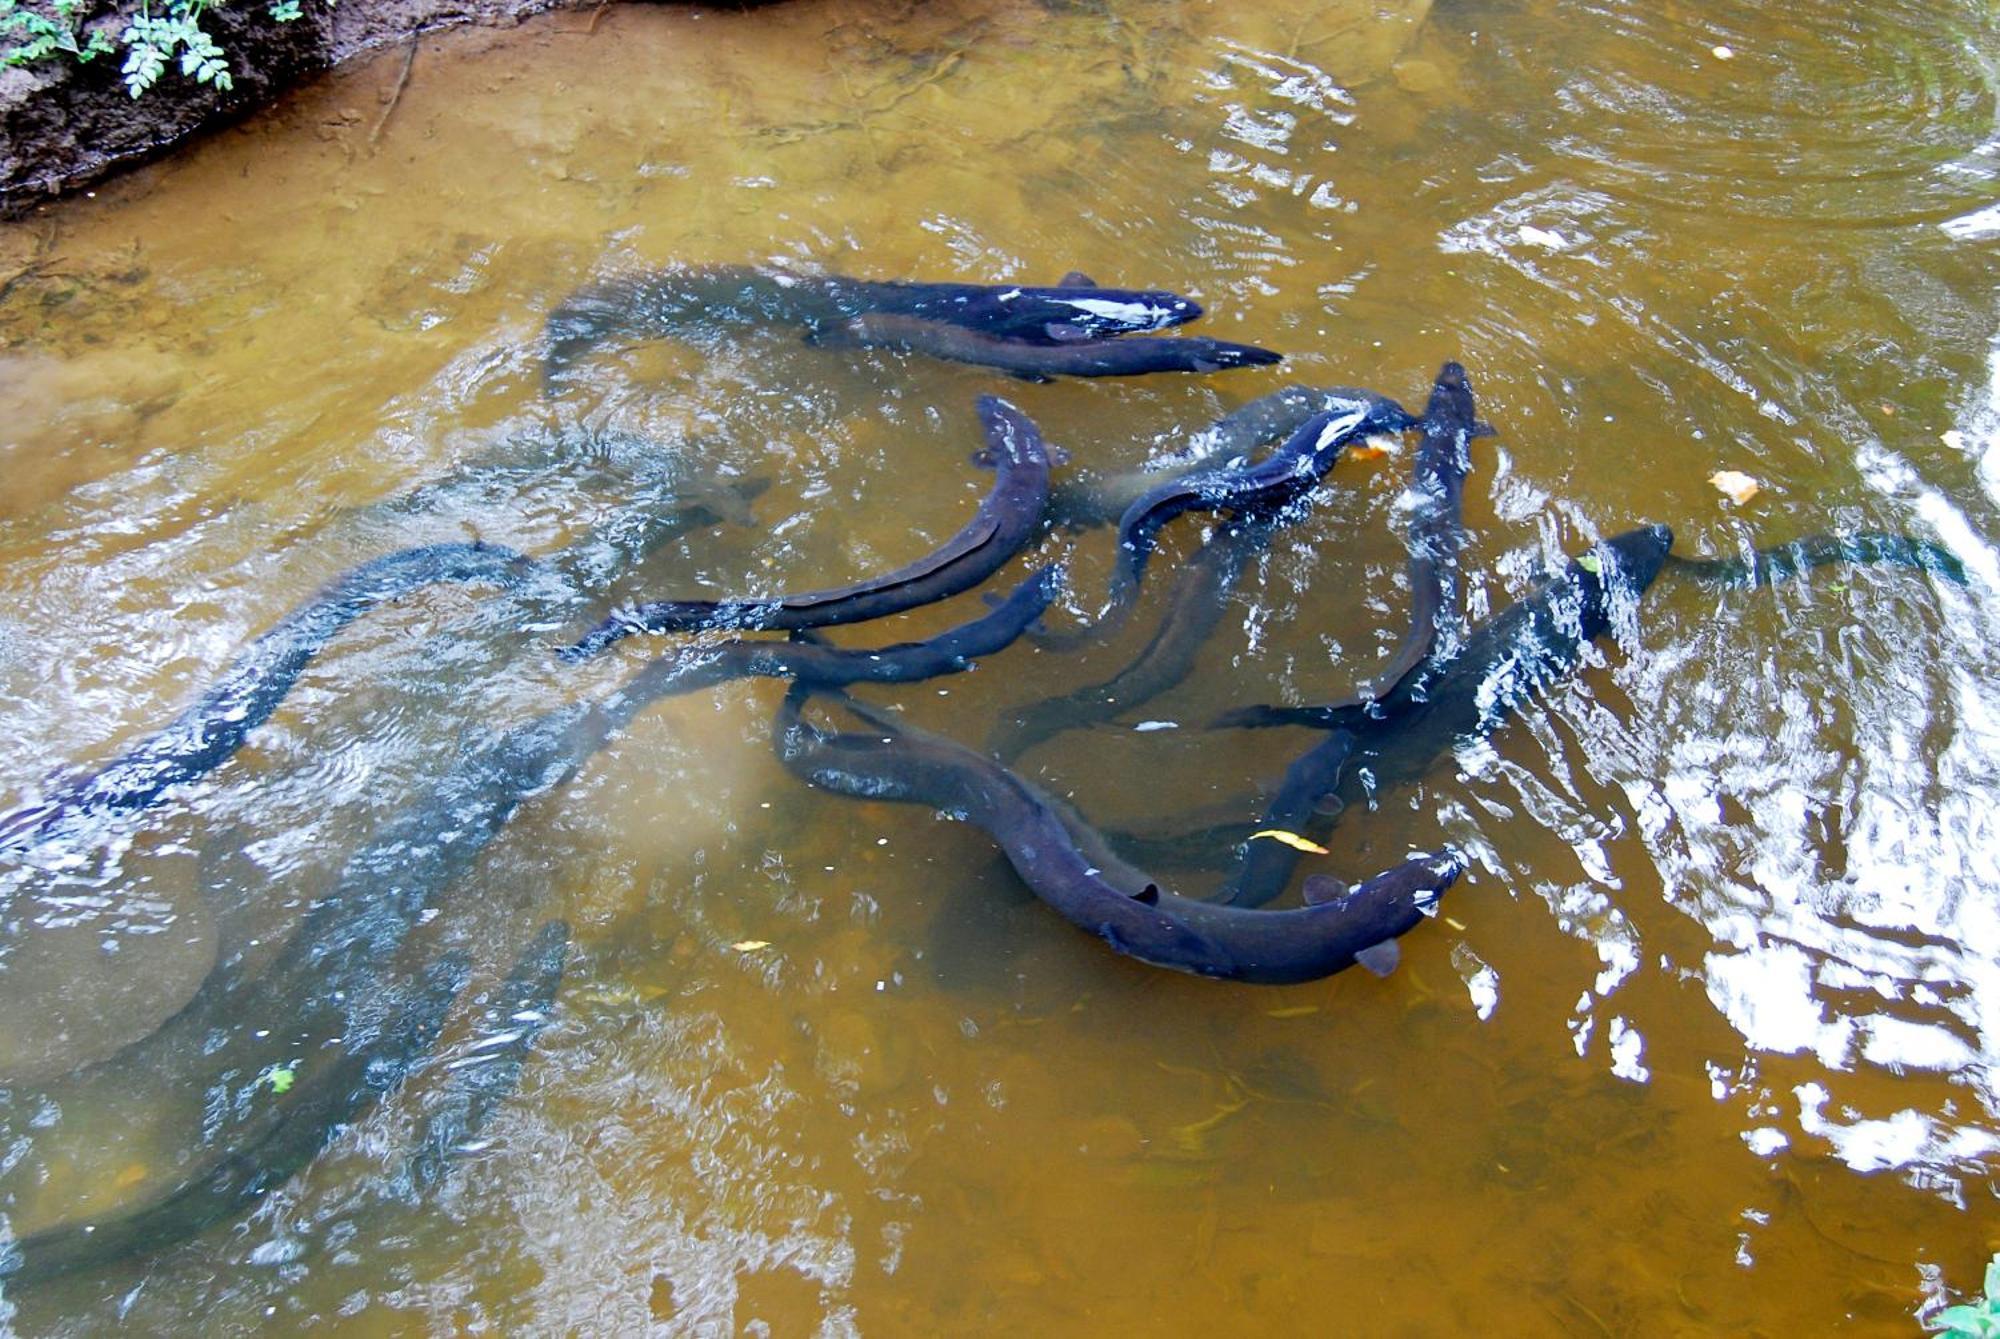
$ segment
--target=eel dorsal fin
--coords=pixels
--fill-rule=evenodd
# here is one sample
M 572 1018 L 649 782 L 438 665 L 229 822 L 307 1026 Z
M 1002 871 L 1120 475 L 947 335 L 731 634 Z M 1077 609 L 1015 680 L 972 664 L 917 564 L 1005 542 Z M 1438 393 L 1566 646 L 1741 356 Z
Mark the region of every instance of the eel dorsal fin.
M 1305 880 L 1301 890 L 1304 902 L 1310 906 L 1328 905 L 1345 899 L 1351 891 L 1351 886 L 1345 881 L 1328 874 L 1313 874 Z

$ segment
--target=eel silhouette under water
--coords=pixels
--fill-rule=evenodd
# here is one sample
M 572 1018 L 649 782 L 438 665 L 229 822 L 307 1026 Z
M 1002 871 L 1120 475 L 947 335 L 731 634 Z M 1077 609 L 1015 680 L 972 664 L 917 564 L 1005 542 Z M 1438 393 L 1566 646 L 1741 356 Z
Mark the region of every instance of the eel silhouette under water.
M 980 455 L 996 468 L 996 481 L 971 521 L 940 548 L 911 564 L 881 576 L 838 588 L 763 598 L 655 601 L 615 613 L 560 654 L 572 663 L 595 655 L 631 634 L 705 629 L 800 630 L 858 622 L 912 609 L 972 589 L 1020 551 L 1039 530 L 1048 494 L 1052 457 L 1034 423 L 1009 403 L 991 396 L 981 398 L 978 407 L 988 446 Z
M 236 752 L 249 733 L 272 715 L 313 658 L 344 627 L 377 606 L 439 582 L 485 582 L 517 586 L 532 569 L 532 561 L 511 550 L 481 543 L 446 543 L 407 549 L 378 557 L 345 573 L 256 639 L 203 695 L 168 724 L 93 771 L 57 783 L 49 793 L 0 817 L 0 854 L 17 853 L 49 839 L 83 836 L 92 820 L 147 807 L 168 789 L 212 772 Z
M 185 1153 L 114 1209 L 88 1212 L 0 1241 L 0 1277 L 40 1278 L 172 1244 L 249 1207 L 305 1164 L 337 1131 L 427 1052 L 463 976 L 462 967 L 434 966 L 418 986 L 405 989 L 391 981 L 392 966 L 429 906 L 469 869 L 524 801 L 558 787 L 648 707 L 665 696 L 751 674 L 795 676 L 817 683 L 904 682 L 970 669 L 973 658 L 1003 649 L 1048 605 L 1058 574 L 1044 569 L 1023 582 L 999 608 L 929 640 L 876 648 L 838 648 L 806 642 L 736 642 L 655 661 L 602 701 L 558 708 L 471 753 L 426 794 L 400 810 L 346 860 L 330 891 L 310 908 L 300 929 L 260 974 L 244 977 L 237 964 L 220 965 L 184 1010 L 107 1061 L 60 1081 L 62 1100 L 84 1111 L 111 1105 L 151 1074 L 179 1076 L 179 1088 L 224 1095 Z M 22 1151 L 0 1174 L 0 1201 L 11 1204 L 46 1175 L 49 1133 L 32 1125 L 42 1105 L 20 1090 L 0 1101 L 0 1136 Z M 548 979 L 547 955 L 531 954 L 523 969 L 531 979 Z M 278 1070 L 293 1076 L 282 1092 L 263 1079 Z M 481 1099 L 474 1091 L 464 1105 L 471 1114 Z M 437 1140 L 453 1142 L 446 1123 Z
M 435 1187 L 444 1177 L 454 1157 L 478 1151 L 476 1140 L 496 1108 L 517 1088 L 530 1051 L 550 1021 L 570 956 L 570 928 L 564 921 L 548 921 L 536 932 L 510 972 L 484 1003 L 482 1035 L 445 1066 L 447 1074 L 441 1093 L 426 1112 L 405 1174 L 411 1191 L 420 1192 Z
M 551 382 L 607 341 L 654 338 L 711 339 L 750 327 L 794 328 L 815 345 L 886 345 L 1032 377 L 1122 375 L 1164 370 L 1205 371 L 1278 362 L 1281 356 L 1265 349 L 1210 340 L 1144 340 L 1130 353 L 1118 353 L 1119 336 L 1163 330 L 1196 319 L 1203 311 L 1193 300 L 1165 291 L 1104 288 L 1073 272 L 1057 287 L 875 281 L 727 265 L 662 269 L 619 276 L 586 286 L 567 298 L 549 315 L 545 372 Z M 1185 342 L 1187 351 L 1164 347 Z
M 1407 677 L 1381 702 L 1338 709 L 1338 719 L 1323 722 L 1330 734 L 1291 765 L 1257 828 L 1302 831 L 1314 827 L 1330 799 L 1349 800 L 1342 787 L 1359 790 L 1364 772 L 1370 787 L 1383 790 L 1419 777 L 1435 759 L 1460 742 L 1489 733 L 1528 695 L 1575 669 L 1583 646 L 1609 629 L 1621 601 L 1629 605 L 1654 581 L 1665 563 L 1673 536 L 1666 526 L 1650 526 L 1605 540 L 1467 637 L 1461 652 L 1424 675 Z M 1238 906 L 1262 906 L 1283 891 L 1298 863 L 1299 852 L 1281 842 L 1248 841 L 1237 873 L 1226 887 L 1222 899 Z
M 1004 765 L 953 741 L 924 733 L 847 699 L 843 705 L 869 728 L 864 732 L 831 733 L 802 719 L 802 707 L 814 689 L 802 683 L 788 695 L 773 728 L 778 755 L 788 769 L 815 786 L 862 798 L 920 804 L 970 822 L 991 835 L 1024 883 L 1054 911 L 1124 955 L 1168 969 L 1254 984 L 1284 984 L 1314 980 L 1376 958 L 1378 951 L 1425 920 L 1462 868 L 1450 853 L 1413 858 L 1323 903 L 1280 911 L 1223 906 L 1174 895 L 1150 880 L 1133 887 L 1138 875 L 1105 868 L 1082 844 L 1056 803 Z

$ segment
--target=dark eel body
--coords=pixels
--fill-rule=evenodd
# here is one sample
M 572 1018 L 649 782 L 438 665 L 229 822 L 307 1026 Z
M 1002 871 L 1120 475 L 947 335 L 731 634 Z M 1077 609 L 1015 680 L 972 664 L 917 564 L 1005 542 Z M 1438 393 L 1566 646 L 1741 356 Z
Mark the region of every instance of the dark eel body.
M 1189 436 L 1177 457 L 1148 467 L 1103 476 L 1086 468 L 1071 470 L 1053 483 L 1048 513 L 1052 524 L 1074 528 L 1087 528 L 1115 523 L 1137 499 L 1162 485 L 1209 468 L 1248 463 L 1255 451 L 1290 437 L 1313 416 L 1371 400 L 1373 392 L 1347 387 L 1313 388 L 1294 384 L 1249 401 Z
M 811 342 L 829 345 L 887 345 L 1035 377 L 1120 375 L 1159 370 L 1204 371 L 1277 362 L 1280 355 L 1251 346 L 1195 338 L 1185 352 L 1163 348 L 1181 340 L 1148 340 L 1131 356 L 1108 352 L 1122 335 L 1166 329 L 1200 317 L 1199 304 L 1171 292 L 1102 288 L 1074 273 L 1057 287 L 873 281 L 726 265 L 667 269 L 620 276 L 587 286 L 567 298 L 549 317 L 546 371 L 552 379 L 607 340 L 664 337 L 702 339 L 757 326 L 795 328 Z
M 1140 705 L 1180 682 L 1224 611 L 1226 598 L 1245 566 L 1267 548 L 1275 520 L 1254 516 L 1213 536 L 1182 569 L 1157 632 L 1137 657 L 1114 678 L 1018 709 L 1015 718 L 996 729 L 989 744 L 1001 757 L 1012 758 L 1059 732 L 1104 721 Z M 1439 633 L 1449 629 L 1453 645 L 1458 634 L 1457 554 L 1462 544 L 1462 502 L 1471 438 L 1492 432 L 1478 420 L 1462 366 L 1448 362 L 1440 372 L 1422 421 L 1423 437 L 1414 460 L 1411 485 L 1410 544 L 1411 627 L 1398 653 L 1356 700 L 1371 700 L 1392 688 L 1430 654 Z M 1217 424 L 1227 438 L 1243 430 L 1262 431 L 1275 421 L 1364 406 L 1385 432 L 1409 417 L 1399 407 L 1365 390 L 1288 388 Z M 1140 493 L 1127 510 L 1137 510 L 1139 499 L 1177 497 L 1175 490 L 1198 471 L 1187 471 Z
M 41 1277 L 172 1244 L 248 1207 L 291 1175 L 429 1049 L 463 972 L 436 965 L 409 991 L 389 979 L 394 962 L 431 904 L 467 871 L 524 801 L 560 786 L 643 710 L 663 697 L 750 674 L 794 676 L 818 683 L 905 682 L 968 669 L 973 657 L 1001 649 L 1041 612 L 1057 587 L 1053 570 L 1029 577 L 999 608 L 930 640 L 879 648 L 838 648 L 810 643 L 734 642 L 651 663 L 599 704 L 574 704 L 548 713 L 467 756 L 427 794 L 400 811 L 347 859 L 330 892 L 312 906 L 299 930 L 261 973 L 246 978 L 235 963 L 220 966 L 185 1009 L 113 1058 L 64 1081 L 64 1100 L 85 1109 L 114 1101 L 144 1074 L 198 1073 L 200 1090 L 229 1096 L 167 1183 L 109 1216 L 52 1225 L 0 1246 L 0 1276 Z M 279 1065 L 297 1074 L 287 1092 L 267 1091 L 258 1080 Z M 29 1094 L 19 1092 L 0 1137 L 30 1115 Z M 38 1176 L 32 1155 L 6 1178 Z M 0 1180 L 0 1209 L 12 1201 Z
M 1055 735 L 1110 720 L 1139 707 L 1184 681 L 1203 645 L 1229 608 L 1229 597 L 1244 570 L 1267 550 L 1274 526 L 1270 521 L 1250 520 L 1232 524 L 1211 536 L 1178 571 L 1160 622 L 1144 648 L 1131 661 L 1109 679 L 1014 708 L 989 736 L 989 750 L 1009 761 Z
M 531 569 L 531 561 L 510 550 L 490 545 L 449 543 L 424 546 L 387 554 L 348 571 L 256 639 L 203 695 L 166 726 L 88 774 L 62 781 L 47 795 L 0 817 L 0 854 L 12 854 L 59 835 L 76 836 L 95 818 L 145 808 L 169 788 L 210 773 L 236 752 L 250 732 L 272 715 L 315 655 L 345 626 L 377 606 L 439 582 L 519 583 Z
M 1673 535 L 1666 526 L 1650 526 L 1607 539 L 1468 636 L 1461 651 L 1426 674 L 1409 676 L 1380 702 L 1344 708 L 1323 726 L 1330 734 L 1291 765 L 1258 826 L 1305 832 L 1320 827 L 1329 800 L 1353 801 L 1363 789 L 1386 790 L 1419 778 L 1440 755 L 1497 727 L 1528 695 L 1574 670 L 1584 645 L 1608 630 L 1619 601 L 1631 602 L 1650 585 L 1665 563 Z M 1262 906 L 1284 889 L 1299 860 L 1299 852 L 1276 841 L 1250 841 L 1224 899 L 1239 906 Z
M 1095 860 L 1079 843 L 1070 823 L 1051 799 L 1002 764 L 953 741 L 919 732 L 849 701 L 846 706 L 869 726 L 865 732 L 830 733 L 803 720 L 800 709 L 812 690 L 801 684 L 789 694 L 774 726 L 779 757 L 796 775 L 816 786 L 863 798 L 921 804 L 972 823 L 991 835 L 1028 888 L 1059 914 L 1123 954 L 1150 964 L 1204 976 L 1261 984 L 1298 983 L 1336 973 L 1421 923 L 1459 873 L 1458 859 L 1448 854 L 1413 858 L 1325 903 L 1284 910 L 1255 910 L 1186 899 Z
M 468 1152 L 496 1108 L 516 1089 L 532 1046 L 550 1022 L 569 958 L 570 932 L 567 923 L 550 920 L 536 932 L 510 972 L 486 1000 L 482 1018 L 483 1034 L 448 1064 L 442 1093 L 427 1112 L 406 1176 L 413 1191 L 434 1187 L 445 1175 L 454 1156 Z
M 172 787 L 193 781 L 223 765 L 279 707 L 315 656 L 347 625 L 376 607 L 440 582 L 489 582 L 510 590 L 519 601 L 519 616 L 531 623 L 549 619 L 672 539 L 736 515 L 769 484 L 752 479 L 700 488 L 672 505 L 658 505 L 614 518 L 548 557 L 530 559 L 503 547 L 480 543 L 441 543 L 391 552 L 349 570 L 256 639 L 200 698 L 165 726 L 94 771 L 58 781 L 47 795 L 0 816 L 0 856 L 19 854 L 58 837 L 71 841 L 87 836 L 94 820 L 146 808 Z
M 1478 420 L 1463 366 L 1447 362 L 1438 373 L 1422 424 L 1423 434 L 1412 469 L 1408 575 L 1412 609 L 1411 625 L 1395 655 L 1356 695 L 1372 702 L 1397 688 L 1426 659 L 1453 655 L 1463 631 L 1463 598 L 1459 575 L 1459 554 L 1464 542 L 1463 511 L 1464 482 L 1471 469 L 1470 440 L 1486 431 Z
M 1046 381 L 1061 376 L 1088 377 L 1129 376 L 1165 372 L 1205 373 L 1241 367 L 1272 365 L 1282 360 L 1282 355 L 1260 347 L 1193 336 L 1173 338 L 1099 338 L 1081 342 L 1040 344 L 912 316 L 873 314 L 861 316 L 836 329 L 811 338 L 820 347 L 882 347 L 996 369 L 1025 380 Z
M 1490 732 L 1534 693 L 1576 670 L 1585 644 L 1609 631 L 1619 608 L 1634 603 L 1664 571 L 1731 588 L 1767 585 L 1832 563 L 1883 563 L 1916 568 L 1961 583 L 1964 573 L 1956 558 L 1932 543 L 1891 534 L 1818 535 L 1759 551 L 1747 560 L 1684 559 L 1671 555 L 1672 531 L 1656 524 L 1604 540 L 1469 635 L 1455 656 L 1422 667 L 1376 701 L 1303 709 L 1297 722 L 1325 729 L 1328 736 L 1292 764 L 1261 819 L 1208 830 L 1200 839 L 1222 848 L 1241 845 L 1253 829 L 1274 827 L 1303 832 L 1321 830 L 1344 805 L 1413 782 L 1447 751 Z M 1282 891 L 1298 861 L 1298 852 L 1277 843 L 1250 840 L 1226 896 L 1237 905 L 1260 906 Z M 1267 724 L 1266 708 L 1251 714 L 1231 713 L 1217 724 Z
M 1925 571 L 1959 585 L 1966 584 L 1965 570 L 1959 559 L 1943 547 L 1905 535 L 1864 530 L 1847 535 L 1822 533 L 1754 551 L 1744 559 L 1709 559 L 1669 556 L 1669 569 L 1708 585 L 1746 589 L 1774 585 L 1820 567 L 1838 563 L 1901 566 Z
M 1392 399 L 1361 391 L 1358 398 L 1312 416 L 1267 457 L 1254 463 L 1231 462 L 1174 477 L 1148 490 L 1128 506 L 1119 521 L 1117 557 L 1104 611 L 1092 622 L 1070 630 L 1036 637 L 1041 646 L 1066 650 L 1098 639 L 1120 628 L 1132 609 L 1160 532 L 1171 520 L 1190 512 L 1225 512 L 1244 519 L 1274 516 L 1310 493 L 1352 444 L 1379 433 L 1401 432 L 1419 422 Z
M 1051 458 L 1036 426 L 1011 405 L 994 397 L 982 397 L 978 406 L 997 480 L 971 522 L 936 551 L 894 572 L 843 587 L 768 598 L 657 601 L 616 613 L 562 653 L 565 659 L 578 660 L 594 655 L 633 633 L 706 629 L 799 630 L 858 622 L 912 609 L 972 589 L 1020 551 L 1039 530 L 1048 494 Z

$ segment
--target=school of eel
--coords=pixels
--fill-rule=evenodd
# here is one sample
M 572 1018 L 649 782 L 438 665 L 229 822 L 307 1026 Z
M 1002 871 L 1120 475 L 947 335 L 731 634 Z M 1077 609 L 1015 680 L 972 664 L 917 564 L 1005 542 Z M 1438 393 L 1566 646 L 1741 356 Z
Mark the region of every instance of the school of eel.
M 8 1287 L 163 1249 L 244 1212 L 314 1158 L 344 1128 L 426 1062 L 474 967 L 451 951 L 399 968 L 399 955 L 527 798 L 556 790 L 655 701 L 752 676 L 789 682 L 770 734 L 780 762 L 803 782 L 838 794 L 923 806 L 982 830 L 1036 899 L 1114 952 L 1158 968 L 1245 983 L 1307 982 L 1357 965 L 1385 974 L 1464 869 L 1452 849 L 1416 852 L 1353 883 L 1320 872 L 1303 879 L 1296 906 L 1274 907 L 1331 823 L 1504 722 L 1538 688 L 1564 676 L 1663 574 L 1739 587 L 1768 584 L 1832 562 L 1896 563 L 1962 583 L 1953 555 L 1923 540 L 1875 533 L 1812 536 L 1735 561 L 1681 559 L 1664 524 L 1599 541 L 1478 627 L 1466 627 L 1460 565 L 1464 484 L 1485 435 L 1464 368 L 1445 364 L 1420 415 L 1369 389 L 1283 387 L 1192 433 L 1174 463 L 1118 476 L 1071 468 L 1020 409 L 990 394 L 975 405 L 992 484 L 972 517 L 939 548 L 894 570 L 823 589 L 717 598 L 662 592 L 645 602 L 602 609 L 598 592 L 664 541 L 746 516 L 760 481 L 634 505 L 633 524 L 539 557 L 477 542 L 387 552 L 339 577 L 260 636 L 185 711 L 112 758 L 29 783 L 0 821 L 0 871 L 65 870 L 129 835 L 164 798 L 226 765 L 333 637 L 375 608 L 436 582 L 490 589 L 522 627 L 572 627 L 561 661 L 586 661 L 628 638 L 710 634 L 702 642 L 656 641 L 619 688 L 599 700 L 559 706 L 467 752 L 356 847 L 280 949 L 254 968 L 222 955 L 187 999 L 133 1034 L 66 1055 L 59 1023 L 0 1055 L 0 1284 Z M 1289 728 L 1309 736 L 1270 797 L 1242 796 L 1230 818 L 1162 820 L 1160 833 L 1110 833 L 1021 773 L 1014 760 L 1051 738 L 1131 712 L 1185 680 L 1246 567 L 1307 511 L 1343 457 L 1382 435 L 1417 435 L 1407 496 L 1409 623 L 1387 664 L 1340 696 L 1317 702 L 1241 705 L 1212 729 Z M 1203 314 L 1193 300 L 1168 291 L 1106 288 L 1073 271 L 1051 287 L 871 281 L 737 265 L 620 274 L 579 290 L 549 315 L 543 371 L 551 395 L 598 348 L 657 338 L 706 344 L 777 331 L 828 353 L 865 347 L 962 363 L 1027 380 L 1221 371 L 1278 364 L 1282 355 L 1253 345 L 1164 333 Z M 1152 638 L 1115 676 L 1011 709 L 982 746 L 929 732 L 845 690 L 960 674 L 1027 638 L 1047 654 L 1099 643 L 1132 615 L 1163 530 L 1190 512 L 1215 517 L 1207 538 L 1180 567 Z M 568 957 L 568 927 L 549 920 L 486 999 L 487 1030 L 439 1086 L 402 1180 L 432 1186 L 509 1092 L 557 1002 Z M 89 1156 L 44 1130 L 49 1092 L 78 1107 L 111 1101 L 138 1076 L 211 1097 L 167 1169 L 102 1202 L 24 1216 L 25 1192 L 63 1160 Z M 1050 532 L 1109 528 L 1115 548 L 1111 581 L 1092 617 L 1058 628 L 1047 621 L 1071 583 L 1061 564 L 1026 572 L 980 616 L 922 641 L 836 648 L 817 630 L 887 618 L 981 588 Z M 0 905 L 0 972 L 37 952 L 37 920 Z M 1221 888 L 1203 897 L 1171 890 L 1154 868 L 1221 867 Z

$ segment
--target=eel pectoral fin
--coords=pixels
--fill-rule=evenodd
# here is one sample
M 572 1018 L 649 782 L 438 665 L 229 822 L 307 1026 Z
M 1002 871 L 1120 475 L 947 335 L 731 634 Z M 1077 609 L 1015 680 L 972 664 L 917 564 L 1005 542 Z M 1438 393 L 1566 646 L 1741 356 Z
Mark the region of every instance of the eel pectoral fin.
M 1093 288 L 1099 286 L 1093 278 L 1078 270 L 1071 270 L 1063 275 L 1056 287 L 1069 288 Z
M 1160 890 L 1157 884 L 1148 883 L 1143 889 L 1132 895 L 1134 900 L 1146 905 L 1153 906 L 1158 905 L 1160 898 Z
M 1379 978 L 1387 978 L 1399 964 L 1401 955 L 1398 941 L 1392 938 L 1359 950 L 1354 955 L 1355 962 Z

